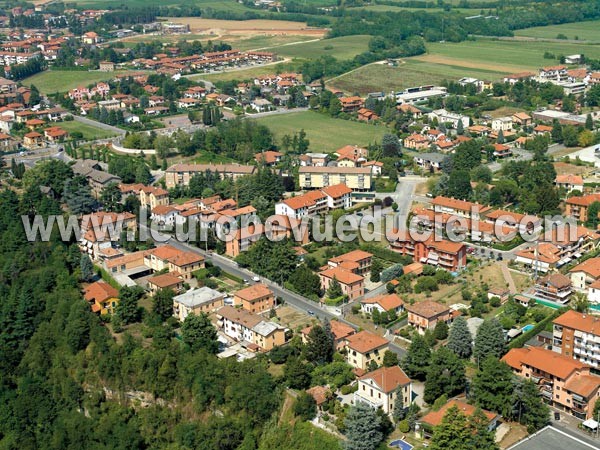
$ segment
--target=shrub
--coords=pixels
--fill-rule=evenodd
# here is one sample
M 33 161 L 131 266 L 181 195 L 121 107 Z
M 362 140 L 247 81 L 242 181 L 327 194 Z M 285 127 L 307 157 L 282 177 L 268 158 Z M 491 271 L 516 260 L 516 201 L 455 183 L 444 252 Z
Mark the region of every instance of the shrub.
M 410 431 L 410 427 L 408 422 L 406 419 L 401 421 L 398 424 L 398 430 L 403 433 L 407 433 Z

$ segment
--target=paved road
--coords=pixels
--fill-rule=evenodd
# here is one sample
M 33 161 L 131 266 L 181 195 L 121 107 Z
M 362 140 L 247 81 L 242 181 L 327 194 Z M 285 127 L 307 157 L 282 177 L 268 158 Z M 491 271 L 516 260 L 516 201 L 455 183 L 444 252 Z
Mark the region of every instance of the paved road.
M 269 286 L 276 296 L 280 297 L 288 304 L 305 313 L 312 311 L 315 317 L 321 320 L 328 319 L 336 319 L 356 329 L 358 326 L 322 308 L 314 302 L 303 296 L 284 288 L 280 285 L 269 280 L 261 277 L 261 281 Z M 167 242 L 176 248 L 185 251 L 190 251 L 203 256 L 207 261 L 211 261 L 214 265 L 240 278 L 251 280 L 257 275 L 247 269 L 239 267 L 234 261 L 214 253 L 208 253 L 192 245 L 172 239 Z M 405 355 L 406 351 L 398 345 L 390 342 L 389 348 L 401 357 Z
M 126 131 L 116 127 L 93 120 L 77 115 L 73 115 L 74 120 L 78 122 L 99 128 L 116 133 L 117 134 L 123 136 L 126 134 Z
M 500 170 L 503 163 L 512 159 L 519 160 L 527 161 L 532 159 L 534 155 L 533 152 L 527 150 L 516 148 L 512 148 L 513 153 L 518 157 L 505 159 L 500 161 L 495 161 L 486 165 L 494 172 Z M 550 156 L 567 148 L 562 144 L 553 144 L 549 146 L 547 153 Z

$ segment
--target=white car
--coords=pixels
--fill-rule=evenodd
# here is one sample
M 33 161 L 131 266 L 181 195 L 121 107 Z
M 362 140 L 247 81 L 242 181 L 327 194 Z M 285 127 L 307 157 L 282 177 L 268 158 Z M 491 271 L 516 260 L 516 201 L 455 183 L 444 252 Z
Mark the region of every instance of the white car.
M 260 280 L 261 279 L 257 276 L 255 276 L 251 279 L 255 282 L 259 282 Z

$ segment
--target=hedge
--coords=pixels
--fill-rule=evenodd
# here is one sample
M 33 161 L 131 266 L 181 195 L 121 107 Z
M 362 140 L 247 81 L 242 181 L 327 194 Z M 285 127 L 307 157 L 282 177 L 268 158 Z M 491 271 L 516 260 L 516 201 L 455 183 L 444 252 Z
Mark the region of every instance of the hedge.
M 118 290 L 120 290 L 121 286 L 106 270 L 101 267 L 97 266 L 95 266 L 97 273 L 99 273 L 102 279 L 108 283 L 109 285 Z
M 384 327 L 388 329 L 390 328 L 401 321 L 407 318 L 408 316 L 408 312 L 406 311 L 401 314 L 393 321 L 389 322 L 389 323 L 384 325 Z
M 365 244 L 360 246 L 366 251 L 381 259 L 395 263 L 407 264 L 407 257 L 404 255 L 395 252 L 387 248 L 380 247 L 372 244 Z
M 237 276 L 223 270 L 220 275 L 231 280 L 239 283 L 243 283 L 243 279 Z
M 534 327 L 512 341 L 509 345 L 509 349 L 524 347 L 525 343 L 545 329 L 548 324 L 568 310 L 569 308 L 564 307 L 556 310 L 541 321 L 537 323 Z

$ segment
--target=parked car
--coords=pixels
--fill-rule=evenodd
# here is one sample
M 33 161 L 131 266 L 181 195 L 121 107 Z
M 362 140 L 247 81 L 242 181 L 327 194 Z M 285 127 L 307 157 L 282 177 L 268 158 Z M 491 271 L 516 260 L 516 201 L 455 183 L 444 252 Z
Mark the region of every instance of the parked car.
M 261 279 L 257 276 L 254 276 L 253 279 L 254 282 L 259 282 L 260 280 Z
M 310 316 L 314 316 L 314 312 L 311 310 L 307 310 L 307 314 Z

